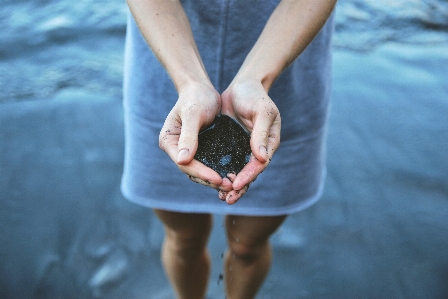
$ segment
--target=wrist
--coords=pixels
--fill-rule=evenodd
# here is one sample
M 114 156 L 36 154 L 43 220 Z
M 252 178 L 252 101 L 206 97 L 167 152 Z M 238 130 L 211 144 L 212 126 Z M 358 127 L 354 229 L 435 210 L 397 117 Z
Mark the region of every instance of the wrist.
M 235 77 L 230 85 L 232 87 L 251 86 L 261 85 L 265 92 L 268 93 L 274 81 L 275 81 L 274 76 L 268 73 L 268 74 L 255 73 L 245 72 L 239 72 Z
M 184 82 L 180 85 L 178 90 L 179 100 L 182 99 L 182 103 L 187 107 L 194 106 L 197 108 L 201 107 L 213 110 L 214 115 L 218 114 L 220 107 L 220 95 L 209 80 L 189 80 Z
M 204 75 L 186 75 L 178 76 L 177 80 L 173 80 L 175 86 L 178 93 L 179 94 L 186 90 L 202 89 L 203 88 L 214 89 L 214 87 L 206 73 L 202 74 Z
M 255 60 L 251 62 L 249 61 L 245 61 L 235 77 L 233 82 L 249 82 L 253 83 L 257 82 L 262 85 L 266 92 L 268 92 L 280 73 L 281 73 L 281 68 L 275 69 L 277 68 L 271 67 L 275 64 L 267 64 L 265 60 L 264 63 Z

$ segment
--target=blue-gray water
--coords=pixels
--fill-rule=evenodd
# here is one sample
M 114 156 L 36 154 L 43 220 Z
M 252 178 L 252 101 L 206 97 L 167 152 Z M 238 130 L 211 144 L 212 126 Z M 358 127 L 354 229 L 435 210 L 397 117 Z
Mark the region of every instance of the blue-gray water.
M 121 93 L 121 82 L 123 39 L 125 34 L 126 6 L 124 1 L 108 0 L 53 1 L 37 0 L 26 1 L 16 0 L 2 0 L 0 14 L 0 102 L 36 99 L 46 99 L 63 89 L 70 87 L 79 88 L 91 92 L 97 92 L 119 98 Z M 368 51 L 386 42 L 397 41 L 410 44 L 423 44 L 428 45 L 448 42 L 448 0 L 339 0 L 337 11 L 335 45 L 338 49 L 351 49 L 361 51 Z
M 162 272 L 158 256 L 162 237 L 160 225 L 148 210 L 124 201 L 118 188 L 122 165 L 123 143 L 121 99 L 122 57 L 126 15 L 125 2 L 108 0 L 48 1 L 0 0 L 0 254 L 0 298 L 170 298 L 171 291 Z M 273 238 L 274 266 L 258 298 L 286 299 L 309 298 L 427 298 L 448 299 L 448 145 L 448 1 L 388 0 L 339 0 L 337 9 L 334 45 L 334 92 L 328 139 L 328 176 L 324 197 L 316 205 L 291 217 Z M 213 262 L 209 298 L 223 298 L 220 262 L 226 244 L 219 216 L 210 243 Z

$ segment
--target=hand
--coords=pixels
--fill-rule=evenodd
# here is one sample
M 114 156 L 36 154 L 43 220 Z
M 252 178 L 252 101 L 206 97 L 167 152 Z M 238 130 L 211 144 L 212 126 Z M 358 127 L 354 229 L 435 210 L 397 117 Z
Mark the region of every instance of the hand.
M 238 174 L 229 174 L 228 178 L 232 181 L 232 191 L 220 191 L 219 197 L 224 200 L 229 204 L 235 203 L 248 190 L 250 183 L 254 181 L 261 172 L 267 167 L 280 143 L 280 138 L 281 120 L 279 111 L 275 104 L 268 95 L 262 84 L 254 80 L 246 80 L 242 82 L 233 82 L 225 92 L 221 95 L 222 103 L 222 107 L 221 112 L 234 118 L 247 128 L 251 133 L 250 145 L 252 151 L 252 155 L 250 160 Z
M 195 82 L 187 85 L 179 89 L 179 98 L 175 105 L 168 115 L 159 136 L 159 147 L 166 152 L 179 168 L 183 172 L 192 180 L 207 186 L 224 191 L 224 192 L 232 190 L 230 179 L 222 179 L 218 173 L 198 161 L 194 159 L 198 144 L 198 134 L 200 130 L 205 128 L 210 125 L 220 110 L 221 104 L 221 97 L 211 84 L 207 83 L 199 83 Z

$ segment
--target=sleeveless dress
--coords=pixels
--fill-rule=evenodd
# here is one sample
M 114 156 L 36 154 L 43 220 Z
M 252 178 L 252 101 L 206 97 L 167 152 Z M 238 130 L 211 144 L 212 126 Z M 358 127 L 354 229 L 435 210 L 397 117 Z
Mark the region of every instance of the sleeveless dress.
M 325 140 L 331 90 L 331 38 L 333 30 L 333 15 L 329 18 L 319 33 L 301 55 L 284 71 L 271 88 L 269 95 L 279 108 L 282 120 L 281 143 L 270 164 L 251 186 L 247 193 L 234 205 L 228 205 L 219 199 L 216 190 L 190 181 L 158 146 L 158 136 L 167 115 L 176 102 L 178 95 L 171 80 L 144 40 L 131 15 L 129 13 L 125 46 L 124 90 L 125 146 L 124 169 L 121 186 L 122 193 L 128 200 L 147 207 L 171 211 L 256 216 L 270 216 L 295 213 L 315 203 L 321 195 L 325 178 Z M 211 80 L 218 92 L 223 92 L 235 75 L 249 51 L 254 44 L 279 0 L 186 0 L 181 2 L 188 16 L 199 51 Z

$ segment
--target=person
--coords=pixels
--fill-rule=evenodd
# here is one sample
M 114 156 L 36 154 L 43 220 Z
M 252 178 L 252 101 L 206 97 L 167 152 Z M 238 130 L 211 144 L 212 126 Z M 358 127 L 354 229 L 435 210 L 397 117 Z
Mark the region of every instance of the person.
M 271 265 L 272 252 L 269 239 L 289 214 L 302 210 L 317 201 L 322 191 L 325 174 L 325 139 L 331 84 L 331 43 L 333 11 L 336 0 L 274 0 L 270 1 L 248 0 L 128 0 L 129 13 L 125 49 L 124 90 L 125 136 L 125 161 L 121 189 L 125 197 L 133 202 L 152 208 L 165 227 L 165 235 L 161 257 L 168 278 L 178 298 L 205 298 L 211 263 L 206 244 L 212 227 L 212 214 L 224 214 L 228 246 L 224 263 L 225 292 L 228 299 L 254 298 L 262 285 Z M 225 178 L 194 159 L 199 132 L 211 124 L 219 113 L 231 116 L 251 132 L 250 143 L 252 154 L 250 160 L 239 174 L 228 174 Z M 193 185 L 187 177 L 199 183 Z

